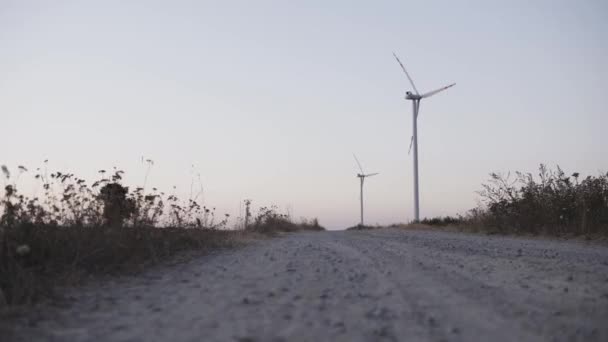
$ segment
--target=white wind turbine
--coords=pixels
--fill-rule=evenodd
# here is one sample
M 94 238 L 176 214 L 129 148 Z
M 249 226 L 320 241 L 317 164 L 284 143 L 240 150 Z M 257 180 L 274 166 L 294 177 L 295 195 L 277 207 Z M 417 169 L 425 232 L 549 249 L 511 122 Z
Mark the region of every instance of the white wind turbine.
M 417 119 L 419 111 L 420 100 L 434 95 L 455 85 L 455 83 L 446 86 L 420 95 L 412 79 L 404 66 L 394 52 L 393 55 L 401 67 L 412 86 L 415 94 L 409 91 L 406 92 L 405 98 L 412 101 L 413 105 L 413 132 L 410 144 L 410 152 L 413 146 L 414 153 L 413 156 L 414 180 L 414 212 L 415 222 L 419 222 L 419 191 L 418 168 L 418 153 L 417 130 Z
M 364 226 L 364 215 L 363 196 L 363 187 L 365 178 L 368 177 L 374 176 L 380 174 L 378 173 L 365 174 L 361 165 L 359 161 L 356 156 L 357 155 L 353 155 L 356 161 L 361 172 L 357 174 L 357 176 L 360 180 L 360 211 L 361 209 L 360 215 L 361 217 L 360 226 Z

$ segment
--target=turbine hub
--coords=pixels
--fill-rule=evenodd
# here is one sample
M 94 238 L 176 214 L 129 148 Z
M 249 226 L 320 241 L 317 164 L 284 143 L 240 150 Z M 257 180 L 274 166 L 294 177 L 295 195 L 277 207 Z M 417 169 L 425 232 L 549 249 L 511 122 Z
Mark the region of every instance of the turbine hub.
M 421 96 L 413 93 L 409 91 L 407 91 L 406 94 L 405 99 L 412 100 L 417 100 L 421 99 Z

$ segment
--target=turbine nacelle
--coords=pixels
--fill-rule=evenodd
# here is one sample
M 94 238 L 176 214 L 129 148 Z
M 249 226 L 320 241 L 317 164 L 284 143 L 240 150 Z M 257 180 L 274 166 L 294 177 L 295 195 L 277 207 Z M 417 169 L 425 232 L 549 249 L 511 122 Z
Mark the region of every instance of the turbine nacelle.
M 412 100 L 418 100 L 422 98 L 422 96 L 417 94 L 415 94 L 409 91 L 407 91 L 406 94 L 405 99 Z
M 362 174 L 358 173 L 357 176 L 359 178 L 364 178 L 374 176 L 380 174 L 378 173 Z

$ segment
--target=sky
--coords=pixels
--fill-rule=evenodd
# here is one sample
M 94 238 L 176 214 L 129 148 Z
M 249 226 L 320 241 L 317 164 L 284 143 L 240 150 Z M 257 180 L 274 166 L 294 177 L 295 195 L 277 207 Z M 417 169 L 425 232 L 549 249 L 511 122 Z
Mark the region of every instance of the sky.
M 411 104 L 403 95 L 412 88 L 392 56 L 394 50 L 401 58 L 422 93 L 456 81 L 456 86 L 422 102 L 418 119 L 421 217 L 464 213 L 478 204 L 478 191 L 490 172 L 536 171 L 539 164 L 559 165 L 567 172 L 595 175 L 608 170 L 608 63 L 608 3 L 599 1 L 219 1 L 24 1 L 0 0 L 0 162 L 15 170 L 18 164 L 34 169 L 48 159 L 48 169 L 68 171 L 91 180 L 98 179 L 97 171 L 115 166 L 126 172 L 125 183 L 136 187 L 143 183 L 147 167 L 141 158 L 154 160 L 147 183 L 187 198 L 200 173 L 205 204 L 237 217 L 243 200 L 252 198 L 254 206 L 275 205 L 297 217 L 316 217 L 329 229 L 341 229 L 359 223 L 359 184 L 354 152 L 367 172 L 381 173 L 365 182 L 366 224 L 388 224 L 413 220 L 412 157 L 407 153 L 412 129 Z M 24 175 L 19 186 L 25 192 L 37 189 Z

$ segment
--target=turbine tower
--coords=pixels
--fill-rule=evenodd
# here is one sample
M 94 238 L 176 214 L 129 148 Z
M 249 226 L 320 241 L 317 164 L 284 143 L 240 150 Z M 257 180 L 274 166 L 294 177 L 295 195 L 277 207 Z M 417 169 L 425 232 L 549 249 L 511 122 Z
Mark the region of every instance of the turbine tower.
M 365 174 L 361 165 L 359 161 L 356 156 L 357 155 L 353 155 L 356 161 L 361 172 L 357 174 L 357 176 L 360 180 L 360 216 L 361 220 L 360 222 L 360 226 L 364 226 L 364 214 L 363 195 L 363 187 L 365 178 L 368 177 L 374 176 L 380 174 L 378 173 Z
M 420 219 L 419 214 L 419 187 L 418 164 L 418 152 L 417 129 L 417 121 L 421 99 L 432 96 L 455 85 L 455 83 L 446 86 L 420 95 L 412 79 L 404 66 L 394 52 L 393 55 L 401 67 L 413 88 L 414 92 L 408 91 L 406 92 L 405 99 L 412 101 L 413 107 L 413 132 L 410 144 L 410 152 L 413 146 L 414 155 L 413 156 L 414 182 L 414 212 L 415 222 L 419 222 Z

